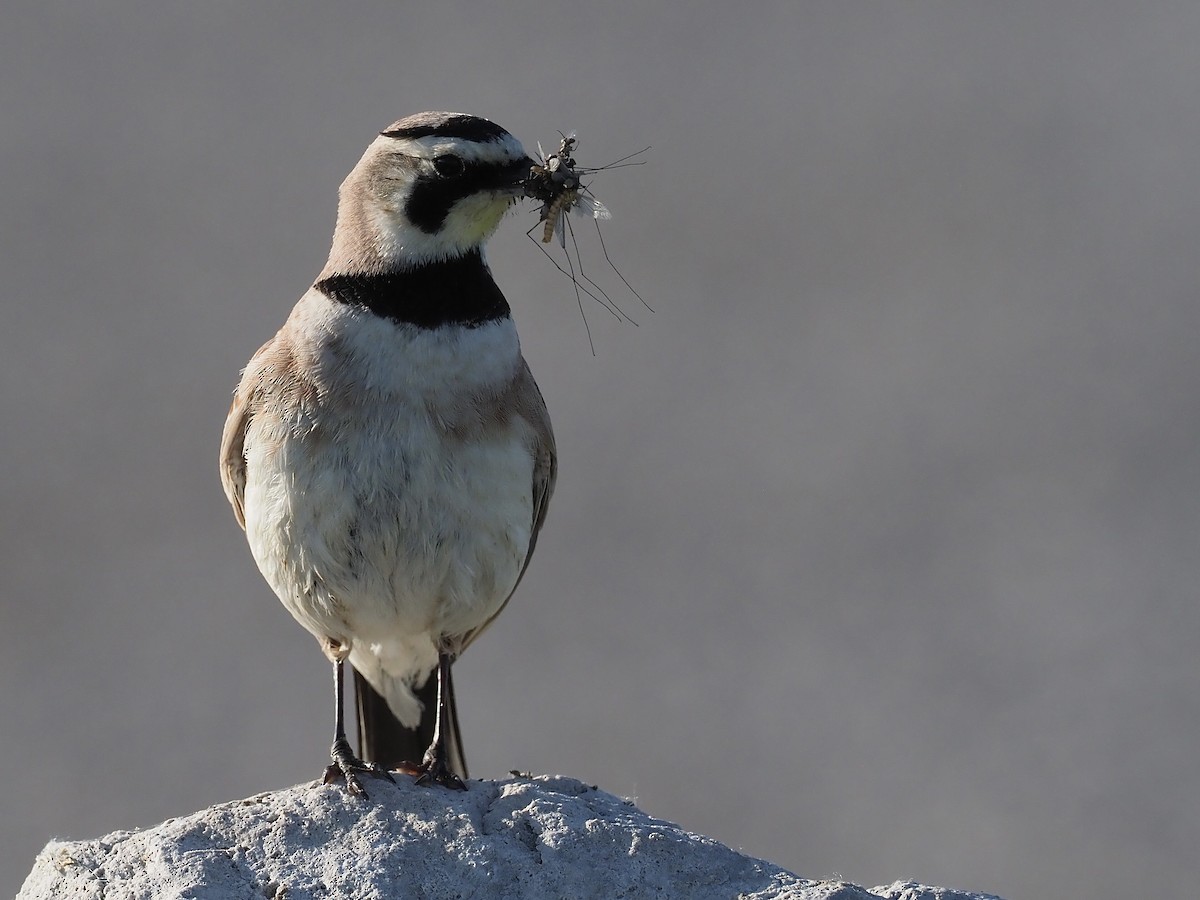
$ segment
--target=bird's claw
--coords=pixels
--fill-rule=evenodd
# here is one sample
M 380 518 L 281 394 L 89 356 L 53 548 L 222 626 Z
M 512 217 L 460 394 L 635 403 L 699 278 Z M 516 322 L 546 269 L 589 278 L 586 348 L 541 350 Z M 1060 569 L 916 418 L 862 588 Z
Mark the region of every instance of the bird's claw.
M 432 782 L 450 789 L 466 791 L 467 787 L 460 777 L 455 773 L 444 762 L 436 761 L 427 767 L 415 780 L 415 784 L 420 785 Z
M 369 796 L 356 774 L 363 773 L 388 780 L 394 784 L 395 780 L 389 772 L 377 764 L 365 762 L 353 755 L 347 743 L 340 741 L 334 744 L 331 750 L 332 763 L 326 768 L 322 780 L 323 785 L 344 780 L 348 793 L 369 800 Z
M 418 764 L 410 761 L 402 762 L 397 766 L 397 770 L 413 777 L 415 785 L 436 784 L 451 789 L 467 791 L 467 786 L 459 776 L 453 772 L 446 760 L 434 756 Z

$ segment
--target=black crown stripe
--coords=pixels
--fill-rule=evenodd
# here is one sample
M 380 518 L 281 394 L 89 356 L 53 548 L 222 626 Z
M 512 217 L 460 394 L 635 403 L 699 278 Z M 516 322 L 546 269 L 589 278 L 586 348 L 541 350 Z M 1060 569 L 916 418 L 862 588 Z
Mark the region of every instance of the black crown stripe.
M 384 136 L 395 138 L 418 138 L 430 136 L 445 137 L 454 137 L 481 143 L 489 143 L 501 141 L 508 133 L 505 129 L 488 120 L 476 116 L 458 115 L 434 124 L 414 125 L 380 133 Z

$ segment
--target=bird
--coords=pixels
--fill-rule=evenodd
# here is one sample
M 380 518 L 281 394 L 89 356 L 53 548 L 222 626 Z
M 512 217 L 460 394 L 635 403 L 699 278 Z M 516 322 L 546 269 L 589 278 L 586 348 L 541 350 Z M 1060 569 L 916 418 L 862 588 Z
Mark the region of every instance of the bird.
M 514 136 L 488 119 L 463 113 L 426 112 L 400 119 L 378 134 L 340 186 L 336 224 L 327 263 L 276 334 L 257 351 L 243 371 L 224 427 L 220 455 L 221 482 L 261 574 L 292 616 L 315 637 L 335 672 L 335 734 L 323 782 L 342 781 L 350 793 L 367 797 L 360 774 L 393 780 L 389 770 L 401 770 L 426 783 L 461 789 L 467 776 L 450 666 L 505 607 L 529 565 L 555 484 L 558 456 L 546 404 L 523 356 L 512 313 L 486 262 L 483 246 L 521 195 L 534 163 Z M 349 746 L 345 728 L 343 670 L 347 660 L 353 668 L 359 726 L 359 756 Z

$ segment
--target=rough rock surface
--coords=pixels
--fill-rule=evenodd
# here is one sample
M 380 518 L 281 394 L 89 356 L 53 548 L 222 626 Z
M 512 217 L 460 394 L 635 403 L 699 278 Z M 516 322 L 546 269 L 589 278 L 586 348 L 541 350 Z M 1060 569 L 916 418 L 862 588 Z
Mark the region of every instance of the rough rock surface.
M 570 778 L 559 777 L 517 778 L 505 781 L 471 781 L 467 792 L 413 786 L 409 778 L 397 777 L 398 785 L 369 779 L 370 801 L 349 797 L 340 786 L 303 785 L 213 807 L 141 832 L 116 832 L 94 841 L 50 842 L 40 854 L 17 899 L 187 897 L 196 900 L 336 898 L 620 898 L 661 897 L 832 900 L 984 900 L 985 896 L 899 882 L 870 890 L 840 882 L 814 882 L 643 813 L 631 803 Z

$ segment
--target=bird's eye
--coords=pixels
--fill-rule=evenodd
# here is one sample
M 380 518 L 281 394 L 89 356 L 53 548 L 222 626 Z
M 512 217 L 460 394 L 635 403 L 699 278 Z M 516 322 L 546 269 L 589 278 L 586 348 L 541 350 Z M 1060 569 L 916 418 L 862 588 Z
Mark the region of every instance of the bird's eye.
M 454 177 L 462 175 L 465 170 L 465 165 L 463 160 L 459 156 L 452 154 L 444 154 L 436 156 L 433 160 L 434 169 L 439 176 L 446 178 Z

